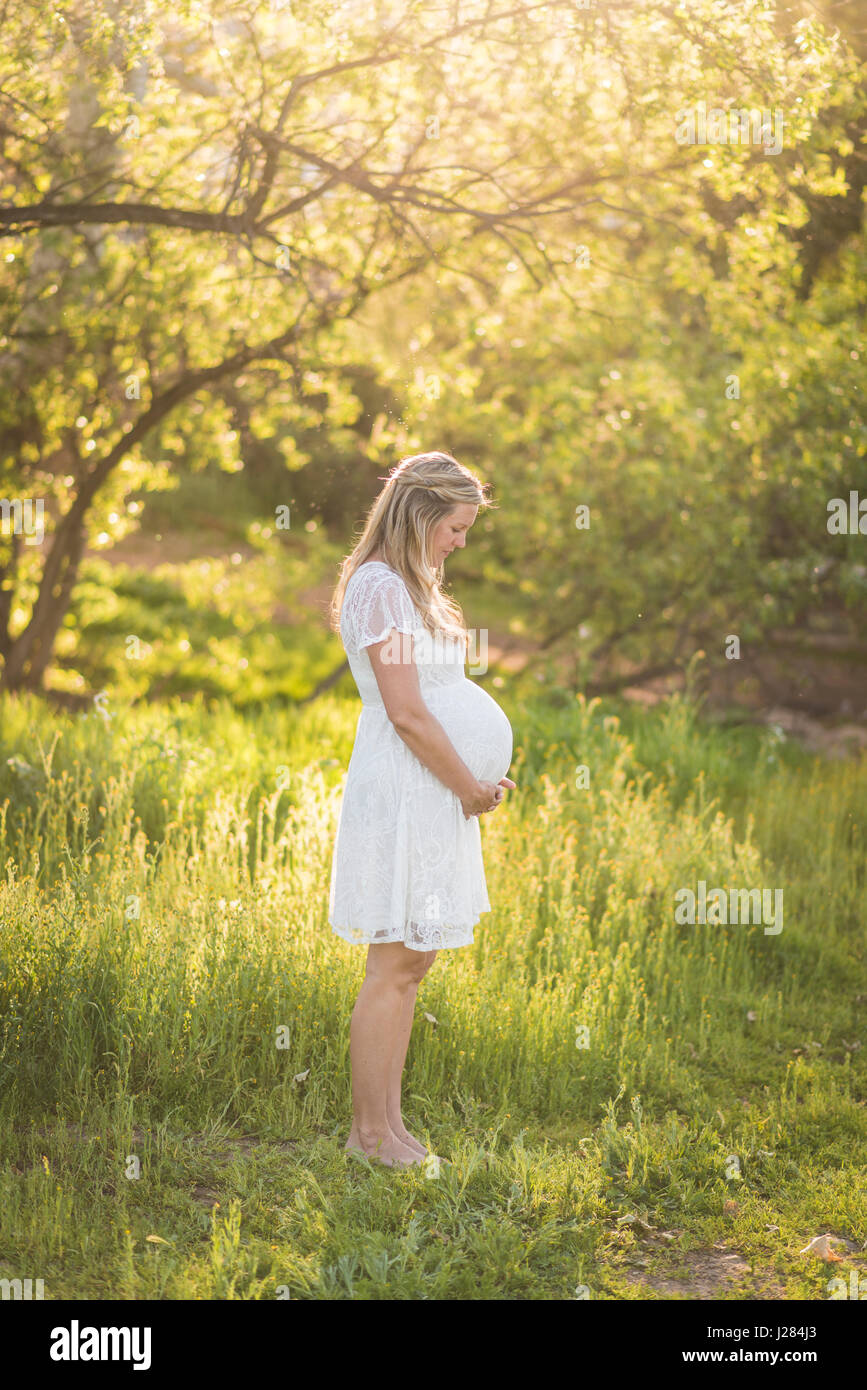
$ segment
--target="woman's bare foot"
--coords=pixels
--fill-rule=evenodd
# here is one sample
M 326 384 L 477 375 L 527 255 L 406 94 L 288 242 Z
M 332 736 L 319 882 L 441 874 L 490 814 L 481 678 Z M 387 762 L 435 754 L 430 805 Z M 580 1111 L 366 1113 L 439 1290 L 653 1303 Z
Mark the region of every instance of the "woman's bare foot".
M 360 1153 L 389 1167 L 401 1167 L 419 1164 L 422 1160 L 420 1153 L 403 1142 L 390 1131 L 386 1134 L 361 1131 L 353 1124 L 350 1134 L 345 1146 L 347 1152 Z
M 427 1148 L 414 1136 L 409 1132 L 401 1119 L 396 1122 L 389 1120 L 390 1128 L 397 1139 L 422 1157 L 426 1157 L 428 1153 Z

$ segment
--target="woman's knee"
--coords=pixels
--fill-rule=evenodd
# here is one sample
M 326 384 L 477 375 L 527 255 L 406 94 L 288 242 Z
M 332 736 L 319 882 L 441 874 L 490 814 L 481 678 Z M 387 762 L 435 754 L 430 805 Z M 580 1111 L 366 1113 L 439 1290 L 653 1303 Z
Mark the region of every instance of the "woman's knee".
M 365 973 L 365 977 L 396 986 L 403 989 L 418 984 L 433 962 L 436 952 L 420 952 L 412 950 L 401 943 L 384 943 L 369 947 Z

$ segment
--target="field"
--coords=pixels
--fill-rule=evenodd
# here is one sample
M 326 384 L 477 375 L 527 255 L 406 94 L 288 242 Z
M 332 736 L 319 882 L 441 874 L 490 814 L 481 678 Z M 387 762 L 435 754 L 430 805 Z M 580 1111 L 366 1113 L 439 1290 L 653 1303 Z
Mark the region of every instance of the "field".
M 175 702 L 79 715 L 49 714 L 38 699 L 6 696 L 0 709 L 0 1277 L 43 1279 L 46 1298 L 155 1299 L 826 1299 L 867 1279 L 864 894 L 867 763 L 814 758 L 768 729 L 712 725 L 680 697 L 650 712 L 551 695 L 501 699 L 516 729 L 515 793 L 482 823 L 492 913 L 481 918 L 474 947 L 441 954 L 421 986 L 404 1085 L 406 1122 L 446 1163 L 398 1173 L 344 1155 L 350 1115 L 349 1021 L 365 953 L 336 939 L 327 925 L 328 874 L 341 785 L 359 704 L 330 694 L 301 710 L 233 711 L 229 703 Z M 675 894 L 702 881 L 710 888 L 783 890 L 783 925 L 677 923 Z M 800 1253 L 815 1235 L 838 1236 L 834 1264 Z

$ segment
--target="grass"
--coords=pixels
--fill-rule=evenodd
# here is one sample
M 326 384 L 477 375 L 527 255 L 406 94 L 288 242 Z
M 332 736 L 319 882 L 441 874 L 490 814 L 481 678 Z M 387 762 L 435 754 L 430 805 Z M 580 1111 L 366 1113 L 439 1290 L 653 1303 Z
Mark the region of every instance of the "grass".
M 441 953 L 421 987 L 404 1084 L 408 1126 L 452 1165 L 395 1173 L 344 1156 L 350 1112 L 349 1021 L 365 953 L 336 939 L 327 925 L 328 873 L 343 773 L 352 747 L 358 703 L 331 695 L 307 707 L 240 712 L 226 702 L 178 701 L 75 716 L 50 713 L 35 699 L 6 697 L 0 710 L 0 1277 L 43 1278 L 46 1298 L 173 1299 L 620 1299 L 699 1296 L 696 1263 L 721 1245 L 743 1257 L 741 1274 L 718 1284 L 720 1297 L 829 1298 L 828 1278 L 865 1272 L 864 943 L 866 764 L 812 759 L 763 729 L 711 727 L 680 698 L 628 725 L 622 710 L 560 694 L 511 699 L 497 690 L 516 728 L 515 792 L 482 826 L 492 913 L 481 919 L 473 948 Z M 754 926 L 677 925 L 674 893 L 701 878 L 710 886 L 783 888 L 786 918 L 778 936 Z M 830 1265 L 798 1253 L 815 1234 L 839 1235 L 842 1263 Z M 576 786 L 576 766 L 588 768 L 589 786 Z
M 262 709 L 279 701 L 291 705 L 304 698 L 344 659 L 340 642 L 324 625 L 324 601 L 305 600 L 305 592 L 332 580 L 336 565 L 337 547 L 302 531 L 275 545 L 273 527 L 251 521 L 241 543 L 235 535 L 218 537 L 218 554 L 171 555 L 185 539 L 184 532 L 171 532 L 162 548 L 150 534 L 133 539 L 150 547 L 149 566 L 142 568 L 141 557 L 128 564 L 98 553 L 86 556 L 69 614 L 58 640 L 56 661 L 49 673 L 49 688 L 85 699 L 90 692 L 105 691 L 112 708 L 152 699 L 192 699 L 200 693 L 209 701 L 224 699 L 238 708 Z M 247 553 L 232 548 L 243 543 Z

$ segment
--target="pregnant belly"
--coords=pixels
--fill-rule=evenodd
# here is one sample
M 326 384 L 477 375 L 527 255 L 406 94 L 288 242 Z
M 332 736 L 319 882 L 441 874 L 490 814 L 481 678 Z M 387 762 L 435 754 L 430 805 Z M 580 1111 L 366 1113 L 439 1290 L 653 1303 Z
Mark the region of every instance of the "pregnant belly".
M 426 703 L 444 728 L 459 755 L 478 779 L 497 783 L 506 775 L 512 759 L 513 737 L 511 725 L 503 710 L 482 688 L 468 678 L 451 683 L 431 694 L 425 693 Z

